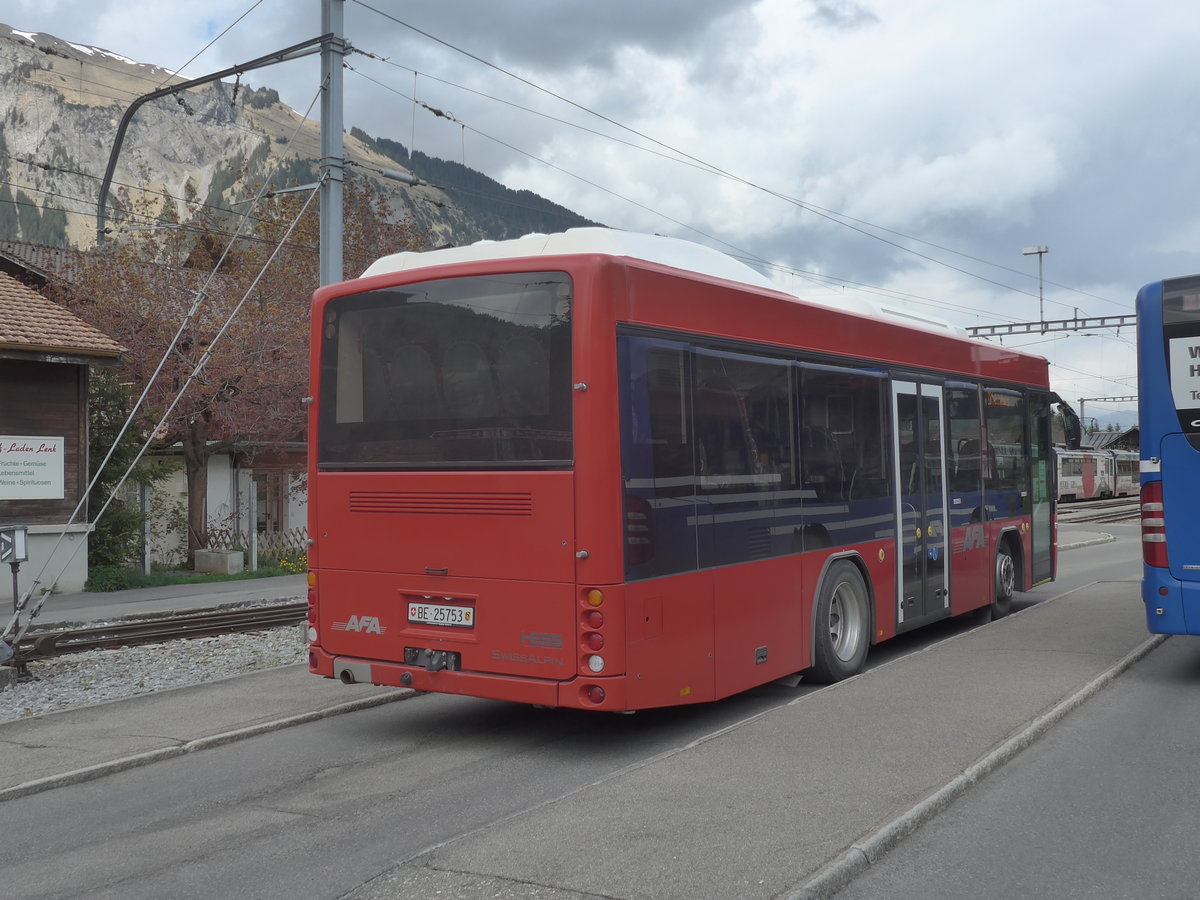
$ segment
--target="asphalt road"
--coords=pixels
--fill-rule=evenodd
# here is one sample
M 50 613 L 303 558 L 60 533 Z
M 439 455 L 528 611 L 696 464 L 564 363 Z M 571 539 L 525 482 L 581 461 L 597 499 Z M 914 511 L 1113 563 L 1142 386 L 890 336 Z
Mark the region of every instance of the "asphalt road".
M 662 874 L 676 864 L 676 851 L 721 819 L 722 835 L 704 834 L 721 851 L 705 863 L 720 872 L 722 853 L 744 858 L 749 844 L 767 837 L 786 846 L 770 804 L 788 801 L 780 794 L 734 826 L 705 805 L 705 781 L 715 786 L 750 760 L 745 743 L 720 741 L 725 731 L 818 690 L 803 684 L 796 688 L 773 684 L 715 704 L 618 717 L 431 695 L 311 723 L 4 803 L 0 861 L 7 897 L 198 897 L 234 891 L 246 897 L 420 897 L 424 896 L 576 898 L 589 895 L 549 887 L 533 872 L 525 882 L 490 879 L 463 864 L 447 874 L 435 865 L 401 865 L 475 832 L 503 833 L 509 817 L 520 817 L 526 832 L 538 834 L 544 856 L 582 861 L 597 871 L 620 871 L 625 862 L 613 849 L 644 862 L 649 846 L 662 864 L 640 872 L 640 896 L 676 896 Z M 1098 580 L 1126 580 L 1136 573 L 1137 543 L 1132 530 L 1118 542 L 1065 553 L 1060 581 L 1019 598 L 1018 609 Z M 665 771 L 679 782 L 678 804 L 695 803 L 695 815 L 684 829 L 629 806 L 582 803 L 596 785 L 624 783 L 620 803 L 638 804 L 629 775 Z M 873 654 L 872 667 L 881 667 L 968 632 L 968 623 L 950 622 L 893 641 Z M 581 817 L 572 829 L 536 831 L 537 816 L 567 795 L 575 796 Z M 696 770 L 692 761 L 709 756 L 677 752 L 696 745 L 731 751 L 720 767 Z M 854 805 L 854 795 L 829 783 L 828 803 Z M 777 890 L 763 882 L 746 884 L 744 895 L 770 896 Z M 811 730 L 813 709 L 790 724 Z M 602 833 L 608 840 L 603 851 L 588 835 Z M 781 745 L 772 759 L 787 758 L 788 746 Z M 855 709 L 839 709 L 836 715 L 854 717 Z M 880 715 L 865 704 L 859 715 Z
M 1064 720 L 1044 738 L 911 837 L 836 896 L 841 900 L 939 900 L 1055 898 L 1059 900 L 1190 900 L 1200 893 L 1193 864 L 1200 837 L 1200 764 L 1200 641 L 1176 635 L 1124 674 L 1113 685 Z

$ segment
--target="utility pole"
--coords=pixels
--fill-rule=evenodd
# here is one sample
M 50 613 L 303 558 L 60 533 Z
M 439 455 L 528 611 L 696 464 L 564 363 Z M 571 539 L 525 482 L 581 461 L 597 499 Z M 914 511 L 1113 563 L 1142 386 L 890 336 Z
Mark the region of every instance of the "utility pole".
M 343 280 L 343 185 L 345 165 L 343 145 L 343 61 L 348 47 L 344 38 L 344 0 L 321 0 L 323 44 L 321 53 L 322 87 L 320 140 L 320 212 L 319 269 L 320 285 L 324 286 Z
M 137 97 L 128 107 L 120 120 L 105 172 L 100 185 L 97 208 L 96 243 L 103 244 L 107 232 L 106 223 L 106 212 L 109 192 L 124 139 L 132 119 L 142 105 L 152 100 L 178 93 L 234 75 L 239 75 L 252 70 L 318 53 L 316 45 L 323 42 L 323 38 L 314 38 L 257 59 L 197 78 L 177 83 Z
M 1022 255 L 1037 255 L 1039 262 L 1039 322 L 1043 324 L 1042 333 L 1046 332 L 1045 323 L 1043 285 L 1043 257 L 1048 251 L 1048 247 L 1044 245 L 1024 248 L 1022 251 Z
M 1127 395 L 1125 396 L 1115 396 L 1087 398 L 1079 398 L 1080 420 L 1084 418 L 1085 405 L 1089 402 L 1138 402 L 1138 395 Z

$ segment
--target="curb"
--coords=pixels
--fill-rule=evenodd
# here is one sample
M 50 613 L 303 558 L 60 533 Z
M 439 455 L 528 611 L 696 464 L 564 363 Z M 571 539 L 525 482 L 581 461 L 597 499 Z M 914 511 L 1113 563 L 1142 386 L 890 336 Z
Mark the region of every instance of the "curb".
M 955 800 L 1031 745 L 1052 727 L 1100 691 L 1131 666 L 1166 640 L 1166 635 L 1154 635 L 1098 676 L 1044 714 L 1033 720 L 1020 732 L 1002 743 L 935 792 L 896 818 L 855 842 L 839 856 L 822 868 L 798 889 L 787 895 L 787 900 L 825 900 L 832 897 L 917 829 L 950 806 Z
M 339 715 L 416 697 L 418 692 L 408 689 L 397 689 L 384 695 L 360 699 L 317 710 L 188 741 L 176 746 L 135 754 L 67 772 L 30 781 L 0 790 L 0 803 L 57 788 L 82 783 L 109 775 L 202 750 L 210 749 L 271 732 Z
M 1107 533 L 1100 533 L 1097 537 L 1066 544 L 1059 544 L 1057 548 L 1059 552 L 1063 552 L 1071 550 L 1113 542 L 1117 539 L 1114 535 Z

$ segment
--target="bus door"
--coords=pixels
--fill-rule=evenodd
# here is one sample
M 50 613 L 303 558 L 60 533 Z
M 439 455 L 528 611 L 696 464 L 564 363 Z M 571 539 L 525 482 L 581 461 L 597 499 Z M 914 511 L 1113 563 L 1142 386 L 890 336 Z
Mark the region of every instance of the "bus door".
M 894 475 L 896 479 L 896 506 L 898 567 L 897 588 L 897 626 L 900 630 L 951 613 L 947 570 L 948 544 L 945 443 L 943 437 L 943 387 L 936 385 L 894 381 L 892 390 Z
M 1028 402 L 1032 492 L 1031 544 L 1032 554 L 1032 584 L 1036 585 L 1054 579 L 1056 566 L 1054 522 L 1053 517 L 1055 494 L 1053 486 L 1050 397 L 1039 392 L 1030 392 Z M 1109 484 L 1111 490 L 1113 481 L 1110 477 Z

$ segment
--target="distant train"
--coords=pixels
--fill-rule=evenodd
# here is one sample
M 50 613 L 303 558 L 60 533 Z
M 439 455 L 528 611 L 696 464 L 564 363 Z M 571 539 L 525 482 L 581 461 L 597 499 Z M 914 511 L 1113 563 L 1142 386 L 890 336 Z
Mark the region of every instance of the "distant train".
M 1103 449 L 1088 449 L 1068 450 L 1055 447 L 1057 470 L 1057 496 L 1059 502 L 1099 499 L 1137 495 L 1139 491 L 1139 455 L 1136 451 Z

